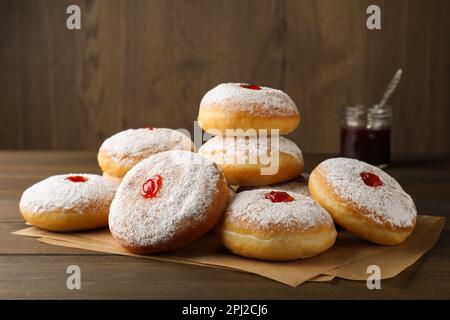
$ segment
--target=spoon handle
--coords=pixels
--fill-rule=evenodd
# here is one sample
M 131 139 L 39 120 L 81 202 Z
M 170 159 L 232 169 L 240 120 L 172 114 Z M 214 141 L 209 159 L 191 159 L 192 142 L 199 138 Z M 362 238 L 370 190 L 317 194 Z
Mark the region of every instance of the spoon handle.
M 377 107 L 379 108 L 383 108 L 386 103 L 391 96 L 392 94 L 395 90 L 401 78 L 402 74 L 402 69 L 398 69 L 394 76 L 387 87 L 382 99 L 378 105 Z

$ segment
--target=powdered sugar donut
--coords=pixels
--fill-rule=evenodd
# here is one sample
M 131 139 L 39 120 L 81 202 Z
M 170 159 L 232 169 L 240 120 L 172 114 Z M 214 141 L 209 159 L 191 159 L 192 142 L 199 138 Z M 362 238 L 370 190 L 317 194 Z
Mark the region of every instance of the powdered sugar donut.
M 237 137 L 229 136 L 215 136 L 206 142 L 203 146 L 199 148 L 199 154 L 218 164 L 223 170 L 228 182 L 233 185 L 248 186 L 257 186 L 268 185 L 288 181 L 300 175 L 304 166 L 303 156 L 301 151 L 295 143 L 283 137 L 274 136 L 270 137 L 256 136 L 247 137 L 241 136 Z
M 270 135 L 270 129 L 278 129 L 280 135 L 286 134 L 292 131 L 298 126 L 300 119 L 299 111 L 296 105 L 293 101 L 287 94 L 280 90 L 255 85 L 251 85 L 240 83 L 224 83 L 219 85 L 207 92 L 201 101 L 199 110 L 198 121 L 201 128 L 210 133 L 215 135 L 219 134 L 224 135 L 238 135 L 226 129 L 241 129 L 245 130 L 252 129 L 266 129 Z
M 309 175 L 303 172 L 301 175 L 294 179 L 287 182 L 266 186 L 250 187 L 239 187 L 238 192 L 249 191 L 247 190 L 269 189 L 279 191 L 292 192 L 301 194 L 309 197 L 308 183 L 308 179 Z
M 113 182 L 98 175 L 90 174 L 67 174 L 52 176 L 33 185 L 24 191 L 20 200 L 19 206 L 23 218 L 32 225 L 45 229 L 53 231 L 77 231 L 98 228 L 107 226 L 108 222 L 108 218 L 109 208 L 117 188 L 119 184 Z
M 219 221 L 227 204 L 229 193 L 225 178 L 220 170 L 214 163 L 192 152 L 176 150 L 159 153 L 144 160 L 129 171 L 123 179 L 111 206 L 109 218 L 109 225 L 112 235 L 127 249 L 132 252 L 143 254 L 158 252 L 177 248 L 201 236 L 214 227 Z
M 336 223 L 348 230 L 374 243 L 385 245 L 394 245 L 403 242 L 411 233 L 415 227 L 417 212 L 412 198 L 405 192 L 397 181 L 379 168 L 358 160 L 345 158 L 333 158 L 325 161 L 318 165 L 312 172 L 309 179 L 309 189 L 314 199 L 322 205 L 332 216 Z
M 172 150 L 180 150 L 195 151 L 194 143 L 184 134 L 176 130 L 164 128 L 150 128 L 130 129 L 120 132 L 105 140 L 101 146 L 98 155 L 98 162 L 106 177 L 120 179 L 135 165 L 142 160 L 154 154 L 165 151 Z
M 261 189 L 241 192 L 235 195 L 225 213 L 219 229 L 219 233 L 224 246 L 234 253 L 247 257 L 268 260 L 291 260 L 310 257 L 318 254 L 330 248 L 334 244 L 337 234 L 331 216 L 318 204 L 312 198 L 292 192 L 275 191 L 270 189 Z

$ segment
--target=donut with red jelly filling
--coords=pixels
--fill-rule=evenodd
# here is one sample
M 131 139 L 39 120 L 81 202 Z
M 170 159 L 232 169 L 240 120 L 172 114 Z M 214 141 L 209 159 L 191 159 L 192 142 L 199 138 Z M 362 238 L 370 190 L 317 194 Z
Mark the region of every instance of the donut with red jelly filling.
M 238 193 L 232 198 L 218 229 L 221 240 L 225 247 L 235 254 L 246 257 L 264 260 L 277 261 L 292 260 L 311 257 L 327 250 L 334 244 L 337 234 L 331 216 L 317 203 L 311 197 L 293 192 L 287 192 L 268 189 L 258 189 Z
M 104 141 L 99 150 L 98 157 L 98 163 L 102 170 L 105 177 L 118 181 L 134 166 L 142 160 L 154 154 L 170 150 L 180 150 L 195 151 L 194 145 L 190 138 L 181 132 L 173 129 L 163 128 L 145 127 L 147 128 L 130 129 L 117 133 Z
M 236 132 L 231 132 L 230 130 L 240 129 L 245 130 L 252 129 L 256 130 L 265 129 L 269 135 L 272 129 L 277 129 L 280 135 L 286 134 L 294 130 L 298 125 L 300 121 L 300 116 L 297 106 L 289 96 L 281 90 L 260 86 L 254 84 L 236 83 L 224 83 L 219 85 L 207 92 L 201 101 L 199 110 L 198 121 L 201 128 L 211 134 L 216 135 L 241 135 Z
M 229 198 L 229 189 L 222 171 L 211 161 L 189 151 L 174 150 L 156 154 L 142 161 L 129 171 L 122 180 L 111 206 L 109 218 L 109 227 L 112 234 L 122 246 L 133 253 L 144 254 L 160 252 L 177 248 L 201 236 L 213 228 L 220 220 Z
M 308 187 L 313 198 L 329 212 L 337 224 L 363 238 L 372 242 L 383 245 L 394 245 L 402 243 L 412 232 L 415 227 L 417 212 L 415 205 L 411 197 L 406 193 L 395 179 L 379 168 L 355 159 L 341 158 L 333 158 L 320 163 L 310 174 Z
M 22 195 L 19 206 L 23 218 L 29 223 L 43 229 L 62 232 L 88 230 L 107 226 L 109 209 L 119 183 L 117 183 L 98 175 L 88 174 L 68 174 L 53 176 L 39 182 L 26 189 Z

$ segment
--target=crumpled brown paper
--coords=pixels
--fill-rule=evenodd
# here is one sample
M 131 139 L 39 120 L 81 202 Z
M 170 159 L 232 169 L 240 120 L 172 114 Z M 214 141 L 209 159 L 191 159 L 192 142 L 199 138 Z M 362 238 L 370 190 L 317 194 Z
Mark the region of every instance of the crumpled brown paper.
M 306 281 L 329 281 L 336 277 L 357 280 L 366 280 L 368 276 L 366 272 L 368 266 L 373 264 L 380 266 L 382 279 L 395 276 L 419 259 L 424 254 L 434 246 L 438 239 L 446 219 L 442 217 L 418 215 L 416 228 L 412 235 L 402 244 L 394 247 L 379 246 L 365 241 L 347 232 L 340 232 L 335 245 L 328 251 L 312 258 L 288 262 L 268 262 L 245 258 L 234 255 L 227 251 L 219 242 L 213 232 L 177 250 L 162 254 L 144 256 L 132 254 L 123 249 L 111 235 L 108 229 L 77 233 L 54 233 L 31 227 L 14 232 L 13 234 L 26 236 L 37 237 L 40 242 L 56 245 L 108 253 L 132 256 L 149 259 L 155 259 L 227 269 L 253 273 L 293 286 L 297 286 Z

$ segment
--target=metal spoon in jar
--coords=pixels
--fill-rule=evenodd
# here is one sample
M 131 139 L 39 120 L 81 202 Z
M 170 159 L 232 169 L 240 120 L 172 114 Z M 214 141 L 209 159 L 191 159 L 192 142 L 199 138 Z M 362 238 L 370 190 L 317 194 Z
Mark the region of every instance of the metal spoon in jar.
M 392 95 L 401 79 L 402 73 L 402 69 L 398 69 L 391 81 L 386 89 L 382 99 L 379 104 L 375 105 L 376 110 L 377 109 L 382 109 L 385 105 L 386 103 Z

